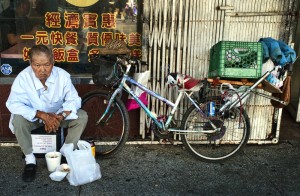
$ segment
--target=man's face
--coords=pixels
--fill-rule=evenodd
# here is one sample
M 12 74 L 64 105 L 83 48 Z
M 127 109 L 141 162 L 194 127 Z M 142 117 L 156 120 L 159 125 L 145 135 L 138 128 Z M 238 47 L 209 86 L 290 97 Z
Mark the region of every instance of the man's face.
M 45 82 L 48 77 L 50 76 L 53 66 L 53 65 L 50 60 L 48 56 L 44 53 L 40 53 L 33 55 L 30 64 L 31 62 L 31 66 L 37 78 L 38 78 L 43 82 Z

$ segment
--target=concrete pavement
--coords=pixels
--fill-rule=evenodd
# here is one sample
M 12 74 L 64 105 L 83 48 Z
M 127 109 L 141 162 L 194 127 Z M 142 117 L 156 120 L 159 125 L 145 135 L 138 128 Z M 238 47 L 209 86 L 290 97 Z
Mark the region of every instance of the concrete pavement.
M 96 159 L 101 166 L 102 178 L 95 182 L 84 185 L 80 188 L 69 185 L 67 178 L 60 182 L 55 182 L 50 179 L 46 164 L 45 159 L 41 158 L 38 159 L 38 166 L 37 177 L 35 181 L 31 183 L 26 183 L 22 181 L 21 176 L 23 166 L 22 154 L 18 146 L 10 147 L 0 147 L 1 160 L 0 165 L 0 195 L 60 195 L 64 196 L 71 195 L 184 195 L 280 195 L 300 195 L 300 141 L 287 140 L 275 145 L 247 145 L 243 153 L 221 164 L 204 163 L 195 159 L 180 145 L 127 145 L 119 154 L 109 159 Z

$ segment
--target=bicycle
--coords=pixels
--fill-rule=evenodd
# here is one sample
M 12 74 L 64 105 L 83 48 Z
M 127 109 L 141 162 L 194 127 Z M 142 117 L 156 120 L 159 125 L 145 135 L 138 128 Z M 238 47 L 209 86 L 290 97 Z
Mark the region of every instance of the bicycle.
M 208 162 L 221 162 L 237 154 L 246 144 L 249 138 L 250 132 L 250 122 L 247 114 L 242 107 L 242 102 L 272 71 L 268 71 L 251 86 L 242 92 L 238 92 L 231 89 L 221 93 L 219 92 L 214 96 L 207 96 L 203 91 L 209 83 L 205 80 L 199 80 L 189 77 L 193 82 L 198 81 L 192 88 L 185 88 L 185 78 L 181 78 L 183 82 L 179 82 L 176 77 L 183 76 L 171 73 L 167 76 L 168 84 L 174 87 L 178 87 L 178 96 L 174 103 L 142 85 L 133 79 L 129 75 L 131 68 L 141 61 L 128 58 L 124 55 L 117 55 L 113 67 L 112 73 L 108 75 L 107 80 L 113 80 L 115 88 L 111 91 L 96 90 L 89 93 L 82 98 L 83 109 L 93 111 L 89 115 L 89 121 L 95 122 L 94 130 L 90 130 L 93 138 L 96 142 L 97 147 L 97 154 L 103 157 L 107 157 L 116 154 L 125 144 L 129 135 L 129 116 L 121 97 L 123 90 L 129 94 L 140 106 L 151 119 L 154 126 L 155 135 L 168 138 L 173 137 L 174 133 L 179 134 L 182 142 L 187 151 L 196 158 Z M 150 96 L 154 97 L 170 107 L 171 111 L 167 114 L 158 116 L 152 112 L 147 107 L 131 89 L 129 85 L 133 85 L 147 93 Z M 186 97 L 191 104 L 183 115 L 181 122 L 180 127 L 175 123 L 173 117 L 184 97 Z M 96 62 L 102 55 L 92 55 L 90 57 L 92 62 Z M 201 90 L 203 96 L 199 99 L 195 94 Z M 234 96 L 228 99 L 230 93 Z M 270 98 L 277 101 L 281 101 L 275 98 Z M 122 73 L 119 73 L 120 69 Z

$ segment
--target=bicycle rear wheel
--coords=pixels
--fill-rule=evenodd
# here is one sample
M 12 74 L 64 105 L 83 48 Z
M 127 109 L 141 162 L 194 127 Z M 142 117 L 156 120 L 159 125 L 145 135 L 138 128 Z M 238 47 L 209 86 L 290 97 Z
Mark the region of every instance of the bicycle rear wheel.
M 88 121 L 87 126 L 85 130 L 82 135 L 82 139 L 88 139 L 90 138 L 94 140 L 96 145 L 96 155 L 102 157 L 106 157 L 111 156 L 117 153 L 125 144 L 127 140 L 129 133 L 129 128 L 130 126 L 129 121 L 129 117 L 128 113 L 124 104 L 119 97 L 116 97 L 114 102 L 111 107 L 109 112 L 106 116 L 107 121 L 96 126 L 96 121 L 101 117 L 105 110 L 107 106 L 109 100 L 109 96 L 108 92 L 97 90 L 89 93 L 85 95 L 82 99 L 82 107 L 88 114 Z
M 233 156 L 242 149 L 249 139 L 250 129 L 250 124 L 249 119 L 245 111 L 240 108 L 233 108 L 221 116 L 216 115 L 212 117 L 207 117 L 207 107 L 210 102 L 215 102 L 216 114 L 222 103 L 222 98 L 217 96 L 218 97 L 208 97 L 204 102 L 200 103 L 200 107 L 206 116 L 202 116 L 194 105 L 189 108 L 184 115 L 181 124 L 181 130 L 191 130 L 196 132 L 185 133 L 181 135 L 181 139 L 187 151 L 195 157 L 203 161 L 210 162 L 221 162 Z M 220 130 L 219 132 L 209 133 L 209 130 L 214 130 L 208 121 L 209 118 Z

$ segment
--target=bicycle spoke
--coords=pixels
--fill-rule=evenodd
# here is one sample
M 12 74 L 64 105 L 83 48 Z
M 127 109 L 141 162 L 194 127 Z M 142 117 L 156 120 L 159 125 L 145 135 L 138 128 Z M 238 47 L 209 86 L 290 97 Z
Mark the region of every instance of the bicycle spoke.
M 200 159 L 205 161 L 216 162 L 224 160 L 232 156 L 238 152 L 243 146 L 247 142 L 249 135 L 249 121 L 246 113 L 242 112 L 238 109 L 234 108 L 230 111 L 232 115 L 222 116 L 217 116 L 211 117 L 201 116 L 197 110 L 193 105 L 186 113 L 183 118 L 181 128 L 182 129 L 192 130 L 203 134 L 187 133 L 182 135 L 182 141 L 185 146 L 190 153 L 196 157 Z M 213 127 L 209 124 L 209 119 L 218 128 L 217 131 L 209 133 L 204 132 L 208 130 L 213 130 Z M 221 106 L 221 103 L 215 102 L 218 103 L 216 107 Z M 218 97 L 214 97 L 214 99 L 219 99 Z M 211 100 L 207 101 L 208 104 Z
M 88 112 L 89 120 L 86 128 L 83 134 L 82 133 L 82 138 L 91 138 L 95 141 L 97 154 L 104 156 L 113 154 L 120 148 L 124 145 L 127 139 L 129 130 L 129 121 L 127 112 L 123 103 L 119 100 L 111 107 L 109 112 L 103 122 L 97 126 L 96 123 L 105 111 L 108 101 L 108 95 L 101 93 L 93 93 L 83 99 L 83 109 Z

